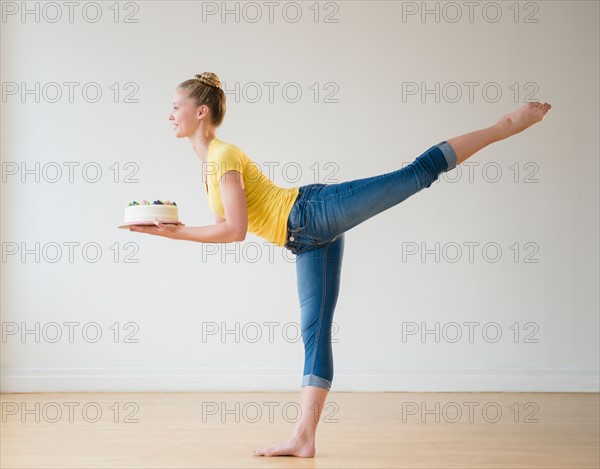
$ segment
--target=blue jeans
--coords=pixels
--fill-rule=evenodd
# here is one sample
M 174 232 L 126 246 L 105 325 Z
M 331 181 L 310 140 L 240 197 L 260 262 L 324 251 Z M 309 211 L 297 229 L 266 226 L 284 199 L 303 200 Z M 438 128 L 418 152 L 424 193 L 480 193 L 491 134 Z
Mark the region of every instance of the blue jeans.
M 305 357 L 302 386 L 316 386 L 330 390 L 333 377 L 333 359 L 331 337 L 332 320 L 339 293 L 341 270 L 345 240 L 344 233 L 364 221 L 398 204 L 422 189 L 427 188 L 443 173 L 455 168 L 458 161 L 454 149 L 445 141 L 431 147 L 410 164 L 400 169 L 387 173 L 350 181 L 332 184 L 315 183 L 302 186 L 288 218 L 288 228 L 286 248 L 296 255 L 297 286 L 301 313 L 301 326 Z

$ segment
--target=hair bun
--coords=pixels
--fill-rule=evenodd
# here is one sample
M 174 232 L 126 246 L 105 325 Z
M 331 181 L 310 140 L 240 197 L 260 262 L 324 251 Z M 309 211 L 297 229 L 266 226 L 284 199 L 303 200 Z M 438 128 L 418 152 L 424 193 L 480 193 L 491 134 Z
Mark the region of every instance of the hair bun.
M 201 74 L 196 74 L 195 77 L 197 80 L 206 85 L 217 88 L 221 89 L 221 83 L 217 75 L 211 72 L 204 72 Z

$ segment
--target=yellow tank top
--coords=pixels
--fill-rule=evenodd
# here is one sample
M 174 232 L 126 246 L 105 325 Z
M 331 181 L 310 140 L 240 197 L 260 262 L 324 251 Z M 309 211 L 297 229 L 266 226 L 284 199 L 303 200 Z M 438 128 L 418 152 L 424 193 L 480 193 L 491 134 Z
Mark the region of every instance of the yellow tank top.
M 248 231 L 282 247 L 287 243 L 287 223 L 290 212 L 299 192 L 299 187 L 283 188 L 272 182 L 252 160 L 235 145 L 213 138 L 209 144 L 206 166 L 206 176 L 205 189 L 207 193 L 209 207 L 218 217 L 225 218 L 220 193 L 219 180 L 226 171 L 235 170 L 241 173 L 246 196 L 248 217 Z

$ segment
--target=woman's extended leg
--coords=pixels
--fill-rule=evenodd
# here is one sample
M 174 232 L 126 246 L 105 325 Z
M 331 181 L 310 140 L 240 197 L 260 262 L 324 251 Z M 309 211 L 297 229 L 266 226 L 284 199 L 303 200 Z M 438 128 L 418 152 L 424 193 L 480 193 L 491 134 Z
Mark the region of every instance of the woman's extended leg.
M 512 113 L 505 115 L 493 126 L 448 139 L 428 149 L 409 165 L 403 168 L 387 173 L 335 184 L 315 184 L 310 199 L 306 201 L 306 226 L 296 237 L 303 243 L 318 246 L 334 240 L 338 236 L 370 218 L 400 203 L 435 182 L 442 173 L 450 170 L 486 146 L 520 132 L 543 119 L 551 106 L 547 104 L 527 103 Z
M 493 126 L 446 140 L 453 148 L 457 156 L 457 164 L 460 164 L 477 152 L 490 144 L 504 139 L 521 132 L 535 123 L 541 121 L 552 107 L 549 103 L 542 104 L 538 102 L 532 102 L 524 105 L 512 113 L 505 115 Z

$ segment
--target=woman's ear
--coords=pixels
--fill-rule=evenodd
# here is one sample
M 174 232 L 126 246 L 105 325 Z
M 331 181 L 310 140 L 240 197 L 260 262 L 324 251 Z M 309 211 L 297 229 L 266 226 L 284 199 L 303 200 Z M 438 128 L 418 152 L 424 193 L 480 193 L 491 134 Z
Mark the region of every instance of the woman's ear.
M 205 105 L 201 105 L 198 110 L 198 117 L 200 118 L 205 116 L 208 112 L 208 107 Z

